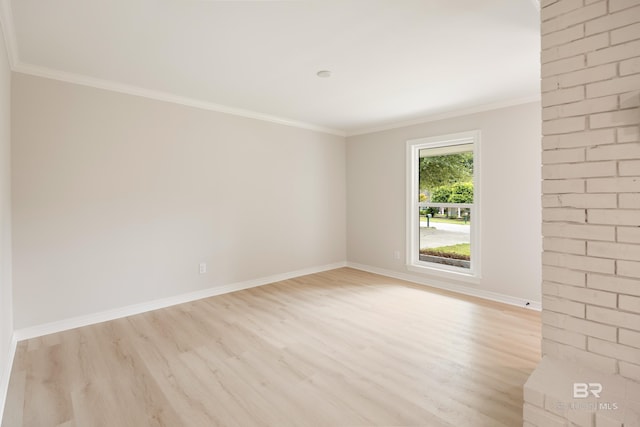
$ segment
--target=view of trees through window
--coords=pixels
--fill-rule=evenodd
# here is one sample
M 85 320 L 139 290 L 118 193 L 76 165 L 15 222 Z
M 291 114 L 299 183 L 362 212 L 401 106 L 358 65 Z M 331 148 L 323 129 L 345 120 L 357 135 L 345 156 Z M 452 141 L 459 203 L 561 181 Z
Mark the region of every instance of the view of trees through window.
M 469 268 L 471 259 L 471 228 L 473 219 L 471 215 L 474 195 L 473 172 L 473 144 L 435 148 L 420 149 L 419 168 L 419 205 L 420 237 L 419 241 L 420 261 L 431 262 L 465 268 Z

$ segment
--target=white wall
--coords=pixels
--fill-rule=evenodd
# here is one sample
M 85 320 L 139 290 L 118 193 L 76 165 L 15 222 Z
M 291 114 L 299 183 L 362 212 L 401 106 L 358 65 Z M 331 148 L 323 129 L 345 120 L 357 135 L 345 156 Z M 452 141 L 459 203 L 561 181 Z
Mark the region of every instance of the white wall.
M 533 302 L 540 302 L 541 251 L 540 152 L 540 104 L 536 102 L 512 107 L 364 135 L 349 137 L 347 141 L 347 261 L 400 273 L 409 273 L 405 266 L 406 206 L 405 193 L 406 141 L 410 139 L 448 134 L 477 129 L 481 129 L 482 253 L 482 279 L 480 284 L 452 283 L 484 292 L 492 292 Z M 400 260 L 394 260 L 394 250 L 400 250 L 403 255 Z M 412 273 L 418 280 L 427 277 Z
M 13 74 L 13 273 L 16 329 L 222 285 L 342 261 L 346 259 L 345 186 L 345 138 L 20 74 Z M 209 272 L 200 276 L 197 265 L 207 261 Z
M 2 377 L 9 362 L 8 358 L 13 328 L 12 291 L 12 278 L 11 267 L 12 263 L 11 248 L 11 180 L 10 157 L 10 102 L 11 72 L 7 56 L 4 38 L 0 30 L 0 388 L 8 379 Z M 4 390 L 0 389 L 0 406 L 3 402 L 2 397 Z

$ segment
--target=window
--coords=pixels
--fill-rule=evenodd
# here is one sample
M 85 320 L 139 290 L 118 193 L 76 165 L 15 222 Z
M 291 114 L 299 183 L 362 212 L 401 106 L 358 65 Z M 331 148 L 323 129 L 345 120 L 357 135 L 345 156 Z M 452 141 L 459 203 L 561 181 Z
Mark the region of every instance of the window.
M 479 130 L 455 134 L 407 141 L 407 169 L 408 173 L 407 190 L 407 264 L 411 270 L 431 273 L 473 281 L 480 276 L 479 205 Z

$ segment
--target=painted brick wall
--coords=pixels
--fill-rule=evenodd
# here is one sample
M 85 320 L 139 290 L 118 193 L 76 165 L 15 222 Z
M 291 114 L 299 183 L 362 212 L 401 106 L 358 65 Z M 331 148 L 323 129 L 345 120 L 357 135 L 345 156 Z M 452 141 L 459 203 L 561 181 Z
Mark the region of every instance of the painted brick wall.
M 541 6 L 543 153 L 543 353 L 559 358 L 586 364 L 603 372 L 617 374 L 640 381 L 640 46 L 640 0 L 543 0 Z
M 541 0 L 541 61 L 543 177 L 542 189 L 544 250 L 543 255 L 543 354 L 550 358 L 622 377 L 636 383 L 640 378 L 640 0 Z M 595 415 L 583 425 L 595 425 Z M 539 425 L 530 419 L 524 425 Z

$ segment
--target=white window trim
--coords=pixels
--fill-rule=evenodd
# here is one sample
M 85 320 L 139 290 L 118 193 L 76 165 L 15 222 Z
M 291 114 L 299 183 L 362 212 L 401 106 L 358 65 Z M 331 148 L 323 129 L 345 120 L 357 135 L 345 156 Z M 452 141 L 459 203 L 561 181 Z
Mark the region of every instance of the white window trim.
M 460 281 L 478 284 L 481 278 L 481 212 L 480 149 L 481 135 L 479 129 L 467 132 L 431 137 L 408 140 L 407 145 L 406 165 L 407 169 L 406 202 L 407 213 L 406 224 L 406 261 L 408 270 L 425 274 L 438 276 Z M 420 204 L 418 197 L 419 190 L 418 161 L 421 149 L 442 147 L 473 143 L 474 169 L 473 175 L 474 189 L 474 202 L 470 212 L 474 224 L 471 228 L 470 236 L 472 251 L 471 264 L 469 269 L 458 267 L 425 262 L 419 260 L 419 225 L 418 208 Z

